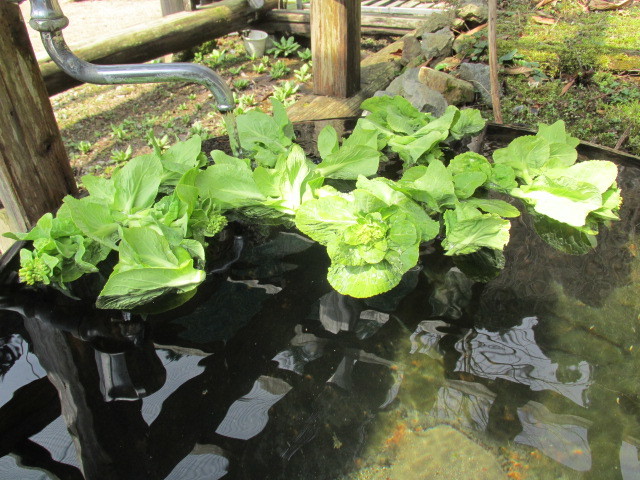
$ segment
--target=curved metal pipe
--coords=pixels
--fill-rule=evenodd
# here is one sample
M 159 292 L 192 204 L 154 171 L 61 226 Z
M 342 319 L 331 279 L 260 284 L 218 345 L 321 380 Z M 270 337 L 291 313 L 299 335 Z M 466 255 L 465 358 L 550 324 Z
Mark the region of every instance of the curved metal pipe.
M 56 0 L 31 0 L 31 16 L 30 25 L 35 29 L 41 32 L 41 38 L 45 48 L 50 57 L 65 73 L 82 82 L 100 84 L 127 84 L 173 82 L 182 81 L 202 84 L 210 90 L 216 100 L 218 109 L 222 112 L 232 111 L 235 106 L 232 92 L 223 79 L 212 70 L 202 65 L 189 63 L 143 64 L 97 65 L 84 61 L 71 52 L 62 35 L 61 30 L 67 26 L 69 20 L 63 14 Z

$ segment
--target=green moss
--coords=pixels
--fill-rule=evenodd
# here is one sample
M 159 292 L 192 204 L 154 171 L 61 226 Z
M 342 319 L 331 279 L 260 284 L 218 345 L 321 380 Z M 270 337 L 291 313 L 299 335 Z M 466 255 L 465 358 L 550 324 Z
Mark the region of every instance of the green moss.
M 576 2 L 563 2 L 554 10 L 549 11 L 558 19 L 555 25 L 538 24 L 533 18 L 529 3 L 521 0 L 515 0 L 500 14 L 498 29 L 500 40 L 499 47 L 500 55 L 516 48 L 529 60 L 539 62 L 548 75 L 555 76 L 562 74 L 571 75 L 592 69 L 629 70 L 640 69 L 640 28 L 640 5 L 620 11 L 600 12 L 584 12 L 580 9 L 574 8 Z

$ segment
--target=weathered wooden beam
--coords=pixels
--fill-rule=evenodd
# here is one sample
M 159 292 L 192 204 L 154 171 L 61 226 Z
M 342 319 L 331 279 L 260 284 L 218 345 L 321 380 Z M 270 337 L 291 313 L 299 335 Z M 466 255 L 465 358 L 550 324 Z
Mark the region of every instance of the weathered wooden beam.
M 9 228 L 16 231 L 27 231 L 40 216 L 57 208 L 66 194 L 77 192 L 75 181 L 46 90 L 33 51 L 19 7 L 7 1 L 0 1 L 0 199 L 8 215 Z
M 311 4 L 311 46 L 314 69 L 314 83 L 313 88 L 315 94 L 339 97 L 349 97 L 355 94 L 360 88 L 360 30 L 361 5 L 360 0 L 314 0 Z
M 148 22 L 143 25 L 130 28 L 117 35 L 78 47 L 72 47 L 73 52 L 81 58 L 92 63 L 107 64 L 134 63 L 146 62 L 159 57 L 187 49 L 204 42 L 244 28 L 262 12 L 275 8 L 279 0 L 264 0 L 264 6 L 258 11 L 251 9 L 246 0 L 224 0 L 209 7 L 193 12 L 182 12 Z M 63 72 L 48 57 L 38 60 L 50 96 L 80 84 Z
M 278 10 L 274 10 L 265 13 L 262 21 L 254 26 L 259 29 L 271 33 L 289 33 L 309 37 L 311 32 L 310 25 L 310 14 L 308 11 L 296 12 L 289 12 Z M 424 23 L 424 17 L 393 17 L 389 16 L 363 13 L 361 17 L 361 33 L 375 35 L 403 35 L 417 28 Z
M 401 56 L 396 53 L 403 48 L 404 39 L 400 39 L 381 50 L 365 58 L 361 64 L 362 79 L 361 88 L 355 95 L 345 99 L 313 95 L 307 95 L 302 97 L 288 109 L 289 118 L 294 122 L 356 116 L 361 113 L 360 104 L 366 99 L 372 96 L 376 91 L 385 89 L 388 85 L 402 70 Z

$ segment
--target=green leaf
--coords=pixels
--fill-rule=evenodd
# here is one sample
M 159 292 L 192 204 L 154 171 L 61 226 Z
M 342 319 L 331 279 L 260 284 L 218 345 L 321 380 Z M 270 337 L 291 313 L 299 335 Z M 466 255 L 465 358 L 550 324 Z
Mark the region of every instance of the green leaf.
M 550 178 L 569 177 L 579 182 L 591 184 L 601 193 L 605 192 L 615 183 L 618 173 L 617 167 L 613 162 L 598 160 L 591 160 L 578 163 L 567 168 L 548 170 L 544 175 Z
M 196 185 L 199 190 L 201 195 L 205 198 L 209 198 L 224 209 L 228 209 L 256 205 L 267 199 L 257 186 L 253 177 L 253 173 L 249 167 L 234 166 L 229 164 L 214 164 L 202 172 L 196 179 Z
M 565 176 L 559 176 L 551 179 L 544 176 L 540 176 L 532 183 L 510 191 L 511 195 L 522 199 L 534 208 L 536 212 L 572 226 L 579 227 L 585 225 L 587 216 L 591 211 L 599 209 L 602 205 L 602 196 L 597 187 L 589 183 L 581 182 Z
M 538 130 L 537 136 L 543 138 L 551 144 L 556 143 L 566 144 L 570 147 L 575 148 L 580 143 L 579 139 L 572 137 L 566 133 L 564 121 L 560 120 L 551 125 L 541 124 L 538 125 L 539 129 Z
M 520 211 L 514 206 L 502 200 L 494 199 L 471 198 L 464 201 L 464 203 L 479 209 L 487 213 L 492 213 L 507 218 L 514 218 L 520 216 Z
M 115 186 L 113 180 L 91 175 L 86 175 L 81 178 L 83 184 L 93 199 L 100 200 L 109 205 L 113 204 L 115 193 Z
M 234 166 L 238 166 L 239 168 L 250 167 L 250 159 L 246 158 L 239 158 L 231 156 L 219 150 L 212 150 L 211 153 L 211 157 L 215 164 L 228 164 Z
M 291 139 L 285 135 L 281 127 L 275 119 L 262 112 L 253 110 L 238 116 L 236 119 L 240 143 L 243 149 L 254 152 L 261 148 L 266 148 L 274 153 L 283 152 L 291 143 Z
M 113 176 L 113 181 L 115 189 L 113 208 L 125 214 L 129 214 L 152 205 L 157 195 L 161 180 L 163 168 L 159 159 L 154 156 L 149 155 L 142 157 L 138 157 L 131 160 L 121 169 L 116 172 Z
M 320 154 L 321 158 L 325 158 L 331 154 L 336 152 L 339 148 L 339 142 L 337 133 L 334 127 L 330 125 L 326 125 L 321 131 L 318 137 L 317 143 L 317 147 Z
M 116 243 L 119 239 L 118 230 L 118 226 L 113 217 L 109 207 L 100 202 L 94 202 L 91 197 L 87 197 L 80 199 L 76 199 L 70 196 L 66 196 L 64 202 L 74 222 L 84 235 L 114 250 L 118 249 Z
M 455 189 L 455 195 L 460 199 L 465 199 L 470 197 L 475 193 L 476 189 L 482 186 L 487 181 L 487 177 L 484 173 L 477 171 L 468 171 L 453 176 L 453 180 Z
M 503 164 L 492 164 L 492 167 L 490 175 L 485 185 L 488 189 L 500 192 L 507 193 L 513 189 L 518 187 L 518 184 L 515 179 L 515 171 L 510 166 Z
M 282 133 L 285 137 L 291 140 L 295 140 L 295 135 L 293 125 L 289 119 L 287 115 L 286 110 L 283 104 L 272 96 L 270 99 L 272 106 L 273 118 L 278 126 L 279 126 Z M 290 37 L 292 39 L 294 38 Z
M 437 160 L 432 162 L 427 166 L 420 166 L 414 167 L 406 171 L 401 180 L 398 182 L 401 187 L 408 189 L 412 197 L 418 201 L 425 203 L 434 211 L 440 211 L 446 207 L 450 207 L 456 204 L 457 200 L 453 179 L 450 172 L 441 161 Z
M 430 116 L 419 111 L 407 100 L 401 96 L 381 96 L 379 97 L 372 97 L 364 101 L 361 105 L 362 109 L 371 112 L 367 117 L 367 120 L 385 129 L 392 129 L 389 120 L 389 116 L 406 118 L 411 126 L 411 130 L 415 131 L 428 122 Z M 402 127 L 404 130 L 404 123 Z
M 323 160 L 316 168 L 318 174 L 325 177 L 337 179 L 345 179 L 350 180 L 357 179 L 359 175 L 371 176 L 376 174 L 379 166 L 380 155 L 378 151 L 366 146 L 358 145 L 356 146 L 344 146 L 337 151 L 326 156 Z
M 508 220 L 504 220 L 495 214 L 482 214 L 475 208 L 466 204 L 461 204 L 454 210 L 447 210 L 443 215 L 445 226 L 446 236 L 442 243 L 445 250 L 445 255 L 460 255 L 472 253 L 483 247 L 498 250 L 502 250 L 509 240 L 509 232 L 510 224 Z
M 543 138 L 532 136 L 522 136 L 512 141 L 507 148 L 495 150 L 493 154 L 493 159 L 496 164 L 503 164 L 512 167 L 517 177 L 522 178 L 526 182 L 530 182 L 533 177 L 540 173 L 550 157 L 550 150 L 549 143 Z
M 581 228 L 576 228 L 543 215 L 532 214 L 534 228 L 539 237 L 554 248 L 568 254 L 577 255 L 586 254 L 597 246 L 597 241 L 595 236 L 586 232 Z
M 450 130 L 451 136 L 455 139 L 460 139 L 467 135 L 478 133 L 484 128 L 486 122 L 482 117 L 480 111 L 475 109 L 464 109 L 460 111 L 460 115 L 453 123 Z
M 166 294 L 181 294 L 191 291 L 204 281 L 206 275 L 204 271 L 193 268 L 193 261 L 189 261 L 177 268 L 141 268 L 112 273 L 99 295 L 96 304 L 98 308 L 130 310 L 153 301 Z
M 421 163 L 421 159 L 428 153 L 435 148 L 444 140 L 448 137 L 446 131 L 437 130 L 429 132 L 422 136 L 418 137 L 394 137 L 389 142 L 390 149 L 398 154 L 405 164 L 409 166 L 417 163 Z
M 300 231 L 321 244 L 326 245 L 337 236 L 347 227 L 356 223 L 357 219 L 352 210 L 353 199 L 349 197 L 345 198 L 338 196 L 330 196 L 317 199 L 310 200 L 303 203 L 296 213 L 295 220 L 296 226 Z
M 124 264 L 135 268 L 146 267 L 171 268 L 178 266 L 179 262 L 177 257 L 173 252 L 166 238 L 158 233 L 153 229 L 149 227 L 140 227 L 136 228 L 128 228 L 122 229 L 122 240 L 120 246 L 120 261 Z
M 488 160 L 482 155 L 472 152 L 466 152 L 456 156 L 452 159 L 447 167 L 451 174 L 454 175 L 471 171 L 483 173 L 487 177 L 491 176 L 492 167 Z

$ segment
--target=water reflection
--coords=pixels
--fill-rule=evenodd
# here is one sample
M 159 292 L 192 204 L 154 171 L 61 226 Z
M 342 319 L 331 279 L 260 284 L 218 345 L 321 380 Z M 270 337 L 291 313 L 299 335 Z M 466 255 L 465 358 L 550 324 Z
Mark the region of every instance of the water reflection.
M 522 243 L 506 253 L 510 259 L 505 273 L 485 286 L 475 284 L 430 247 L 423 252 L 424 264 L 411 270 L 390 293 L 362 301 L 336 294 L 326 283 L 327 256 L 307 239 L 288 232 L 250 242 L 237 242 L 230 259 L 221 259 L 194 301 L 172 312 L 146 319 L 125 319 L 66 301 L 29 295 L 18 303 L 10 291 L 0 321 L 0 478 L 43 478 L 29 468 L 63 480 L 92 479 L 343 479 L 357 478 L 362 461 L 383 466 L 411 455 L 392 456 L 405 433 L 424 449 L 415 461 L 436 462 L 425 453 L 436 435 L 420 436 L 420 430 L 447 425 L 465 433 L 461 436 L 508 449 L 520 446 L 541 455 L 547 462 L 527 478 L 640 479 L 638 458 L 640 406 L 637 373 L 640 362 L 634 344 L 640 345 L 635 323 L 640 311 L 637 288 L 640 277 L 640 261 L 633 259 L 617 274 L 606 277 L 610 285 L 592 297 L 575 272 L 606 271 L 607 258 L 629 260 L 628 254 L 611 254 L 628 234 L 616 229 L 602 235 L 602 251 L 588 257 L 568 259 L 546 254 L 523 222 L 511 231 Z M 395 417 L 417 420 L 389 432 L 383 420 Z M 626 208 L 639 204 L 630 194 Z

